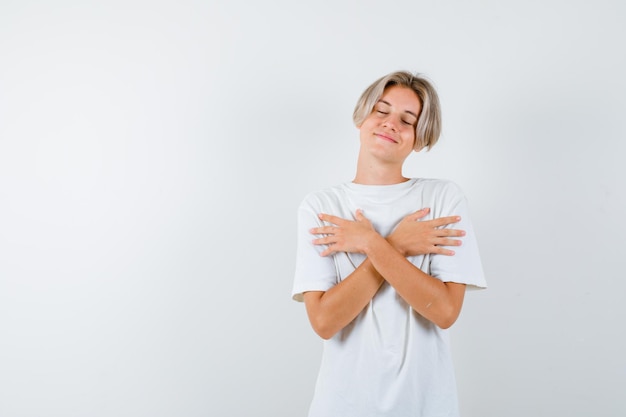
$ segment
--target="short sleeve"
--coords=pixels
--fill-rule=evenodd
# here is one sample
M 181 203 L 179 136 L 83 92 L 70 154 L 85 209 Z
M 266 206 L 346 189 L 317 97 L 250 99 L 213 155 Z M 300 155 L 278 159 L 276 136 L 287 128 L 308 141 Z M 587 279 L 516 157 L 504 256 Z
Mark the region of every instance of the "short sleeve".
M 322 226 L 322 222 L 318 217 L 318 212 L 305 201 L 300 206 L 298 210 L 297 227 L 297 245 L 295 274 L 292 292 L 292 298 L 297 301 L 303 301 L 303 293 L 307 291 L 326 291 L 338 283 L 338 275 L 334 260 L 334 256 L 323 257 L 319 255 L 326 247 L 312 244 L 312 240 L 316 237 L 309 232 L 311 228 Z
M 468 285 L 468 289 L 483 289 L 487 287 L 475 233 L 471 220 L 467 199 L 458 186 L 448 182 L 436 199 L 437 203 L 433 214 L 434 218 L 457 215 L 461 217 L 461 222 L 446 226 L 447 228 L 462 229 L 467 233 L 461 238 L 462 242 L 461 246 L 452 248 L 455 252 L 454 256 L 438 255 L 432 255 L 430 259 L 430 274 L 444 282 L 454 282 Z

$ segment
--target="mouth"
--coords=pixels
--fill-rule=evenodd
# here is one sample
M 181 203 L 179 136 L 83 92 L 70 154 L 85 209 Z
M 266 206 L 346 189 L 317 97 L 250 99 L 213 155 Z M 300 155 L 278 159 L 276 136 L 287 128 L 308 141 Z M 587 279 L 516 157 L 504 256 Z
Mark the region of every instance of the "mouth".
M 381 133 L 374 133 L 375 136 L 382 140 L 394 143 L 398 143 L 398 141 L 397 141 L 391 137 Z

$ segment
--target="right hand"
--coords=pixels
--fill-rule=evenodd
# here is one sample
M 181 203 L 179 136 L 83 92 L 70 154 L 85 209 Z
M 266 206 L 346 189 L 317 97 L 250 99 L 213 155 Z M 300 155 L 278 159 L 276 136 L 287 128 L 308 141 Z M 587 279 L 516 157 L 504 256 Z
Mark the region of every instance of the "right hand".
M 441 228 L 458 222 L 461 218 L 458 216 L 443 217 L 427 221 L 418 221 L 430 212 L 430 208 L 424 208 L 409 215 L 404 218 L 387 238 L 388 242 L 397 250 L 405 256 L 415 256 L 427 254 L 439 254 L 451 256 L 455 253 L 453 250 L 445 248 L 444 246 L 461 246 L 461 240 L 452 238 L 465 236 L 465 231 L 458 229 Z
M 364 248 L 368 246 L 368 240 L 373 236 L 381 238 L 379 234 L 374 229 L 370 221 L 365 217 L 360 209 L 356 209 L 355 220 L 353 221 L 324 213 L 320 213 L 318 216 L 321 220 L 332 225 L 318 227 L 311 229 L 310 233 L 316 235 L 325 235 L 311 241 L 315 245 L 329 245 L 320 255 L 323 256 L 328 256 L 338 252 L 365 253 Z

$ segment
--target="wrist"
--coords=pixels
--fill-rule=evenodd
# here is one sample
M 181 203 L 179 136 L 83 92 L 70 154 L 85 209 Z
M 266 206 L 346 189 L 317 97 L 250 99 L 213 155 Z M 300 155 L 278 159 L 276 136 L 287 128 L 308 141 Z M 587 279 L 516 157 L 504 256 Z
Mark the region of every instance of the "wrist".
M 364 248 L 363 249 L 363 253 L 368 257 L 372 252 L 376 252 L 380 248 L 381 244 L 388 244 L 387 240 L 381 236 L 381 235 L 374 231 L 372 231 L 365 240 Z
M 396 250 L 404 256 L 406 257 L 407 255 L 406 251 L 399 242 L 398 242 L 394 240 L 392 235 L 391 235 L 386 238 L 387 242 Z

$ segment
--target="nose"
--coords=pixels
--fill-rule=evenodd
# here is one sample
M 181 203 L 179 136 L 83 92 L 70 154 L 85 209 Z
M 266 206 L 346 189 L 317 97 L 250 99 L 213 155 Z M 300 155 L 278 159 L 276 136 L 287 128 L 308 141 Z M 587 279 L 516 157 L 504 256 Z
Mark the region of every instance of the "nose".
M 389 114 L 383 121 L 383 126 L 388 128 L 395 132 L 396 131 L 398 130 L 398 126 L 400 121 L 395 116 L 391 114 Z

